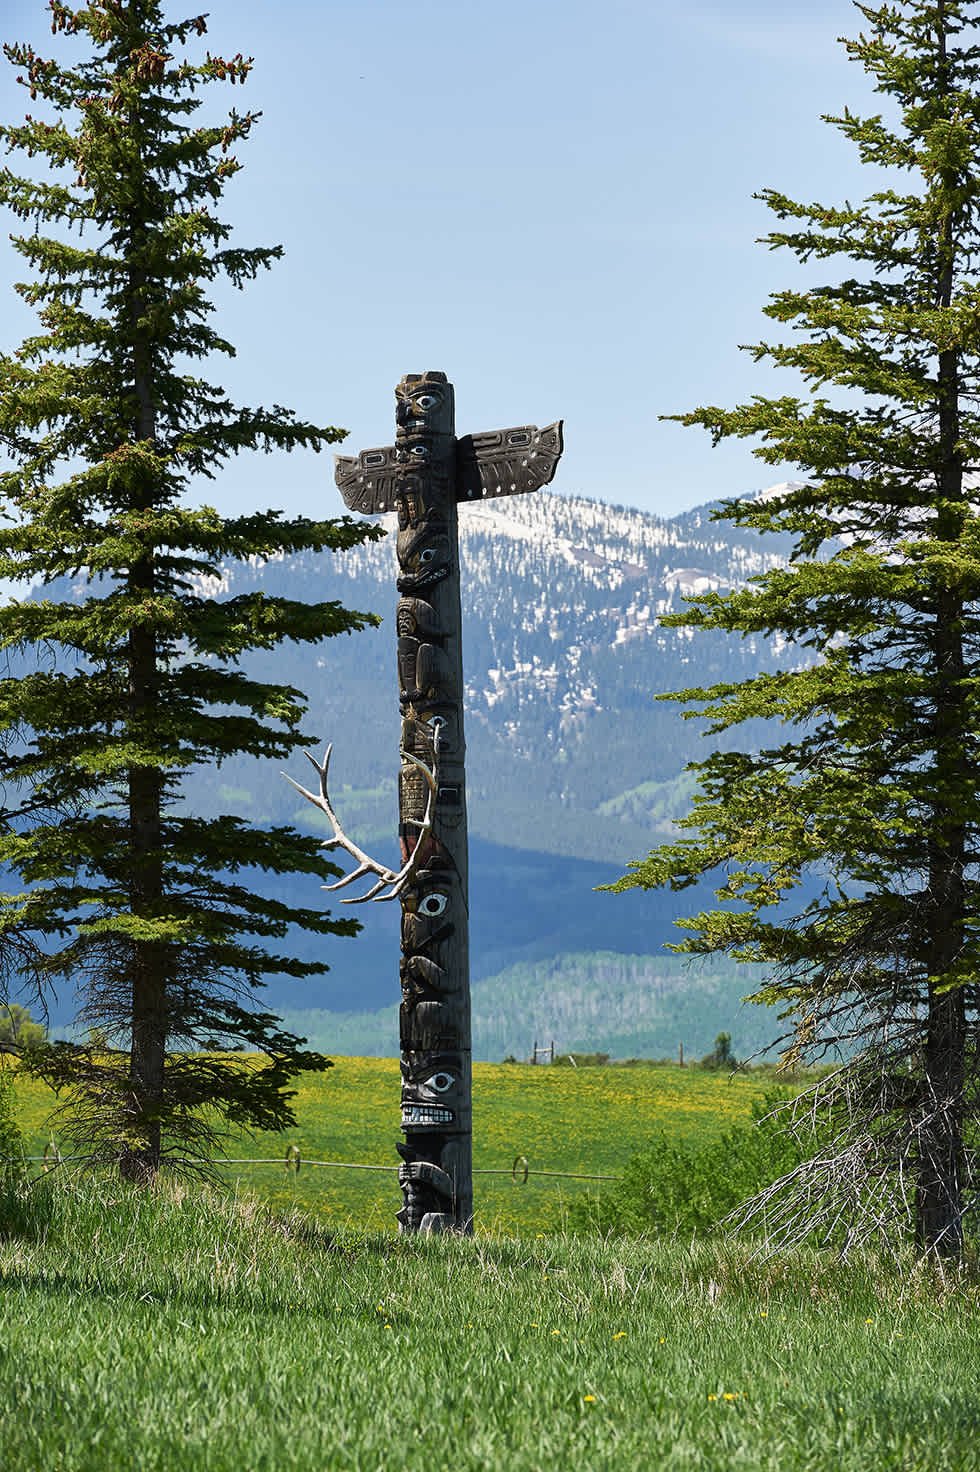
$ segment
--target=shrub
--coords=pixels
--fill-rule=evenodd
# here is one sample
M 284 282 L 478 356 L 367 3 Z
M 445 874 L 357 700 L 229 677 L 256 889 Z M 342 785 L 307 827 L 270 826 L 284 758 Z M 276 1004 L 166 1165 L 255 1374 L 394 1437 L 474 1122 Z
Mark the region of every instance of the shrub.
M 26 1169 L 24 1141 L 14 1113 L 14 1094 L 11 1067 L 0 1060 L 0 1191 L 7 1187 L 19 1184 L 26 1176 Z
M 700 1066 L 713 1069 L 727 1069 L 734 1070 L 737 1066 L 737 1060 L 732 1051 L 730 1033 L 723 1031 L 718 1034 L 715 1041 L 713 1050 L 700 1060 Z
M 571 1207 L 569 1222 L 573 1229 L 628 1235 L 709 1235 L 718 1231 L 722 1219 L 732 1210 L 805 1158 L 801 1145 L 772 1111 L 788 1095 L 777 1089 L 753 1105 L 751 1121 L 731 1128 L 719 1139 L 678 1143 L 662 1133 L 627 1163 L 622 1180 L 608 1192 Z
M 15 1116 L 15 1093 L 12 1067 L 0 1057 L 0 1241 L 15 1237 L 33 1239 L 41 1238 L 48 1230 L 54 1211 L 54 1195 L 47 1179 L 30 1179 L 23 1136 Z
M 15 1003 L 8 1003 L 0 1006 L 0 1052 L 5 1044 L 18 1051 L 43 1043 L 47 1036 L 47 1030 L 43 1024 L 33 1020 L 27 1008 Z

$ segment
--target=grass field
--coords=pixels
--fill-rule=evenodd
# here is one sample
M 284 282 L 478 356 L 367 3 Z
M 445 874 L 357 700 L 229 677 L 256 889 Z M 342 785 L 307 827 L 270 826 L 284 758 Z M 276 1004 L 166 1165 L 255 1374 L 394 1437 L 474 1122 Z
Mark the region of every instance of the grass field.
M 561 1229 L 565 1204 L 602 1183 L 535 1177 L 535 1170 L 615 1176 L 655 1130 L 665 1130 L 681 1140 L 718 1134 L 749 1115 L 752 1103 L 773 1085 L 770 1077 L 757 1074 L 735 1075 L 663 1066 L 569 1068 L 481 1064 L 474 1065 L 474 1168 L 503 1174 L 476 1176 L 477 1217 L 480 1229 L 523 1233 Z M 400 1204 L 394 1147 L 398 1132 L 399 1073 L 397 1060 L 340 1058 L 325 1075 L 310 1075 L 299 1083 L 295 1107 L 299 1127 L 282 1136 L 238 1137 L 228 1142 L 228 1155 L 276 1159 L 273 1166 L 226 1167 L 226 1177 L 278 1207 L 302 1206 L 333 1226 L 353 1222 L 365 1228 L 394 1230 L 394 1213 Z M 45 1122 L 55 1101 L 45 1089 L 18 1083 L 18 1114 L 32 1153 L 40 1153 L 49 1137 Z M 378 1172 L 337 1170 L 303 1166 L 295 1176 L 280 1163 L 291 1144 L 307 1159 L 367 1163 L 388 1168 Z M 526 1185 L 514 1183 L 510 1170 L 517 1155 L 526 1157 L 531 1172 Z
M 35 1221 L 13 1234 L 0 1226 L 0 1462 L 5 1472 L 441 1472 L 563 1472 L 572 1467 L 594 1472 L 966 1472 L 979 1467 L 977 1377 L 980 1370 L 980 1313 L 975 1281 L 940 1281 L 913 1264 L 850 1263 L 803 1255 L 761 1264 L 736 1247 L 546 1238 L 404 1239 L 328 1229 L 299 1214 L 279 1214 L 225 1197 L 160 1189 L 139 1194 L 108 1183 L 61 1187 L 43 1182 L 35 1192 Z

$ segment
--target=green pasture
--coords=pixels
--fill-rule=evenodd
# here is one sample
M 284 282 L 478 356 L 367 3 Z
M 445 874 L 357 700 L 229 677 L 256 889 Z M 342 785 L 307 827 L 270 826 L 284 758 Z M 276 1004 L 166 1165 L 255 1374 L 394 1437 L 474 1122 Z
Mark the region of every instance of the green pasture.
M 944 1278 L 914 1263 L 860 1259 L 846 1265 L 808 1253 L 763 1263 L 743 1246 L 549 1237 L 405 1238 L 328 1228 L 299 1213 L 273 1213 L 250 1201 L 164 1187 L 139 1193 L 111 1179 L 79 1182 L 58 1174 L 40 1182 L 17 1220 L 0 1210 L 0 1459 L 4 1472 L 418 1472 L 635 1472 L 872 1472 L 968 1472 L 979 1467 L 977 1381 L 980 1374 L 980 1314 L 976 1281 L 967 1275 Z
M 752 1103 L 772 1087 L 772 1075 L 747 1073 L 735 1076 L 667 1065 L 568 1068 L 476 1063 L 474 1067 L 474 1168 L 501 1173 L 476 1176 L 477 1221 L 481 1230 L 522 1233 L 560 1229 L 566 1204 L 590 1190 L 602 1190 L 602 1182 L 545 1177 L 534 1172 L 553 1171 L 589 1176 L 618 1175 L 634 1151 L 643 1148 L 652 1132 L 665 1131 L 681 1140 L 720 1134 L 749 1116 Z M 294 1106 L 299 1126 L 283 1135 L 237 1136 L 227 1141 L 228 1156 L 275 1160 L 273 1165 L 223 1167 L 226 1180 L 280 1208 L 301 1207 L 333 1226 L 353 1223 L 369 1229 L 394 1230 L 393 1216 L 400 1203 L 393 1142 L 399 1137 L 399 1075 L 397 1059 L 337 1058 L 329 1072 L 300 1079 Z M 17 1112 L 32 1154 L 41 1152 L 52 1133 L 46 1121 L 57 1101 L 42 1087 L 17 1081 Z M 328 1169 L 301 1163 L 314 1160 L 386 1166 L 384 1171 Z M 527 1184 L 516 1183 L 510 1172 L 516 1157 L 525 1156 L 530 1172 Z M 282 1163 L 288 1147 L 296 1145 L 301 1155 L 299 1174 L 288 1173 Z

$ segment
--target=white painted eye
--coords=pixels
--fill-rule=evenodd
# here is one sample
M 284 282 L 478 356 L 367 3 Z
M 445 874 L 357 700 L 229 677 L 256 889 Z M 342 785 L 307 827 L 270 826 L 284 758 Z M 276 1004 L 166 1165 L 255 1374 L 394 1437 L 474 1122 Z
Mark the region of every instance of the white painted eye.
M 428 454 L 427 446 L 421 445 L 417 445 L 412 447 L 411 453 L 418 458 L 426 458 Z
M 425 394 L 418 397 L 416 402 L 419 407 L 424 410 L 428 410 L 434 408 L 439 404 L 440 400 L 437 396 L 429 394 Z
M 444 913 L 448 905 L 448 896 L 438 892 L 434 892 L 427 895 L 420 900 L 418 907 L 418 913 L 430 917 L 435 917 Z
M 443 1093 L 452 1088 L 455 1082 L 454 1076 L 447 1072 L 441 1071 L 430 1077 L 426 1082 L 426 1086 L 439 1093 Z
M 436 550 L 432 548 L 427 548 L 420 553 L 419 560 L 422 565 L 427 564 L 432 562 L 437 556 Z

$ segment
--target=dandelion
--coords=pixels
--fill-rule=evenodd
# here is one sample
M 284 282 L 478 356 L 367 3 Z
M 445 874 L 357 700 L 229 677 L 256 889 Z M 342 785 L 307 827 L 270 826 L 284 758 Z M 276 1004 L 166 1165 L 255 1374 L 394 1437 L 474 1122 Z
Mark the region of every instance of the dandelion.
M 717 1400 L 717 1394 L 709 1393 L 707 1397 L 709 1402 L 713 1402 Z
M 739 1393 L 725 1392 L 722 1397 L 724 1401 L 733 1401 L 737 1399 Z
M 561 1331 L 557 1329 L 553 1329 L 551 1332 L 552 1336 L 559 1336 Z
M 539 1323 L 537 1322 L 532 1322 L 530 1326 L 530 1327 L 535 1328 L 539 1327 Z
M 666 1338 L 662 1336 L 659 1340 L 660 1345 L 661 1344 L 665 1344 L 666 1342 Z
M 867 1317 L 864 1321 L 866 1325 L 870 1325 L 874 1322 L 872 1317 Z
M 589 1394 L 583 1396 L 583 1401 L 586 1403 L 594 1403 L 596 1400 L 596 1396 Z
M 616 1331 L 612 1336 L 613 1340 L 619 1340 L 628 1336 L 626 1331 Z
M 768 1311 L 764 1310 L 759 1310 L 759 1318 L 768 1318 Z

